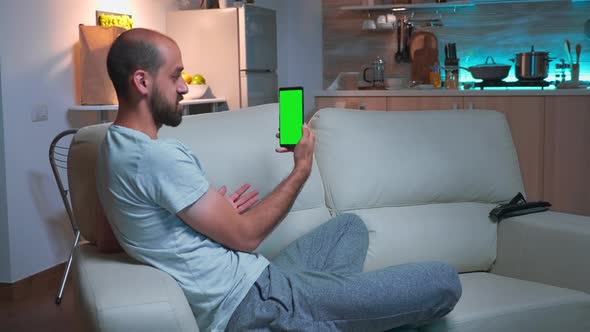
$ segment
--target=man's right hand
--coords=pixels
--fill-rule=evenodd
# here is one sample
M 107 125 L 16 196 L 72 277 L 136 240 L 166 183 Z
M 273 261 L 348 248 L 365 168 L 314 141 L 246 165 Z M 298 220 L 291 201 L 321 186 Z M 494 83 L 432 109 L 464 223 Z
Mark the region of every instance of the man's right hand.
M 293 152 L 294 156 L 294 170 L 300 170 L 308 174 L 311 172 L 312 164 L 313 160 L 313 156 L 315 145 L 315 136 L 310 127 L 305 123 L 302 128 L 302 136 L 300 140 L 296 146 L 292 149 L 281 147 L 274 150 L 280 153 L 289 152 Z M 280 133 L 276 135 L 278 139 L 280 137 Z

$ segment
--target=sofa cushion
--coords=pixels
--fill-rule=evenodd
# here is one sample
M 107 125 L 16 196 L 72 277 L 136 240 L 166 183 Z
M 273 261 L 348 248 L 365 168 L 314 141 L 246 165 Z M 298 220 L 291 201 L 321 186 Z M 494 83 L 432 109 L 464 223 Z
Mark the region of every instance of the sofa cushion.
M 82 236 L 91 243 L 97 243 L 98 235 L 97 230 L 97 226 L 99 222 L 107 226 L 106 218 L 99 201 L 96 189 L 96 160 L 99 147 L 106 133 L 107 128 L 111 124 L 101 124 L 80 128 L 71 143 L 70 150 L 68 156 L 68 180 L 73 212 Z M 105 243 L 113 241 L 112 230 L 102 233 L 110 236 L 105 236 Z
M 491 272 L 498 274 L 583 291 L 590 293 L 590 259 L 588 255 L 590 251 L 590 217 L 550 211 L 514 217 L 503 220 L 499 225 L 498 238 L 498 249 L 497 260 Z
M 83 244 L 76 248 L 73 264 L 73 270 L 75 277 L 77 307 L 80 307 L 87 330 L 116 331 L 199 331 L 195 319 L 185 296 L 175 280 L 167 274 L 152 267 L 144 265 L 133 260 L 123 253 L 117 254 L 101 254 L 93 244 Z
M 398 208 L 408 206 L 423 206 L 434 204 L 471 202 L 486 204 L 493 204 L 511 199 L 518 192 L 524 192 L 516 153 L 508 125 L 503 114 L 492 111 L 445 111 L 395 112 L 359 111 L 339 109 L 323 109 L 316 113 L 311 122 L 316 134 L 316 159 L 325 185 L 327 206 L 337 213 L 355 212 L 376 229 L 387 229 L 387 234 L 381 244 L 371 243 L 372 248 L 385 247 L 389 236 L 396 234 L 419 234 L 424 230 L 439 230 L 437 240 L 431 243 L 433 236 L 426 237 L 424 242 L 413 236 L 400 243 L 399 251 L 391 251 L 389 260 L 399 262 L 417 259 L 436 259 L 453 263 L 462 272 L 489 269 L 496 251 L 495 243 L 496 229 L 487 218 L 490 208 L 486 211 L 483 204 L 475 212 L 474 205 L 457 205 L 443 213 L 435 207 L 423 211 Z M 407 247 L 410 238 L 415 241 L 414 247 L 427 245 L 413 255 L 411 247 Z M 458 241 L 463 242 L 466 236 L 471 239 L 464 244 L 460 255 L 456 255 Z M 389 223 L 377 226 L 378 222 Z M 378 212 L 370 209 L 383 209 Z
M 261 199 L 268 195 L 293 169 L 293 153 L 278 153 L 274 150 L 280 145 L 275 135 L 278 130 L 278 104 L 267 104 L 234 111 L 185 116 L 180 126 L 176 128 L 163 127 L 158 135 L 163 138 L 176 138 L 191 148 L 198 158 L 212 187 L 217 188 L 226 184 L 229 194 L 246 182 L 252 184 L 252 188 L 259 190 Z M 311 174 L 294 203 L 287 218 L 282 221 L 282 225 L 271 234 L 259 248 L 260 253 L 270 258 L 291 241 L 329 219 L 330 215 L 325 205 L 323 188 L 317 167 L 314 162 Z
M 527 331 L 544 332 L 565 331 L 572 332 L 590 331 L 590 295 L 585 293 L 496 275 L 488 273 L 470 273 L 460 275 L 463 288 L 463 295 L 452 312 L 444 318 L 435 323 L 421 329 L 422 332 L 498 332 L 518 332 Z
M 392 265 L 414 262 L 431 261 L 443 261 L 453 265 L 459 272 L 472 271 L 487 271 L 496 258 L 496 231 L 497 225 L 486 216 L 493 205 L 480 203 L 449 203 L 414 206 L 392 207 L 351 210 L 364 220 L 369 231 L 369 247 L 363 270 L 369 271 Z

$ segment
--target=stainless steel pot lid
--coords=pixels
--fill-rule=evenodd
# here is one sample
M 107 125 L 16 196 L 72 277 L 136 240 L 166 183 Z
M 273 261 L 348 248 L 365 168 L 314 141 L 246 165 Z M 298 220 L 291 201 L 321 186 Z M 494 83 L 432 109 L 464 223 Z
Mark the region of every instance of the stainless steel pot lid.
M 511 67 L 511 65 L 501 64 L 497 64 L 491 56 L 488 56 L 484 64 L 480 64 L 468 67 L 470 68 L 468 69 L 475 68 L 494 68 L 507 67 Z M 491 63 L 487 63 L 490 61 L 491 59 Z
M 532 56 L 541 55 L 547 55 L 550 53 L 548 52 L 542 52 L 536 51 L 534 52 L 525 52 L 517 53 L 517 55 L 528 55 Z
M 531 51 L 529 52 L 525 52 L 517 53 L 517 57 L 519 55 L 529 55 L 533 56 L 540 55 L 548 55 L 549 53 L 550 52 L 536 51 L 535 52 L 534 45 L 531 46 Z

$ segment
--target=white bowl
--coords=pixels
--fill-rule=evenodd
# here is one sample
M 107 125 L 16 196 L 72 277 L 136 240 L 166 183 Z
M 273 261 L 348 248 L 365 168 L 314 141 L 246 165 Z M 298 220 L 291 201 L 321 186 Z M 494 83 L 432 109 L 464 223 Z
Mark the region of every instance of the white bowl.
M 208 84 L 189 84 L 188 87 L 188 91 L 184 96 L 185 99 L 196 99 L 200 98 L 204 95 L 208 88 Z

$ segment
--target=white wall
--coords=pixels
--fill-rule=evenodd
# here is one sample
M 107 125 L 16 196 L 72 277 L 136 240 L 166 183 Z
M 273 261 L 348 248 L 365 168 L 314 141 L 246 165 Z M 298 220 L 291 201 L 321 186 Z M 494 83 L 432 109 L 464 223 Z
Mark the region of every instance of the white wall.
M 2 249 L 3 254 L 9 252 L 10 264 L 0 255 L 0 282 L 13 282 L 63 262 L 67 257 L 73 236 L 50 169 L 48 159 L 48 147 L 53 137 L 61 131 L 76 124 L 72 122 L 72 115 L 67 112 L 68 106 L 76 103 L 73 64 L 75 47 L 78 40 L 78 24 L 95 25 L 95 10 L 129 13 L 133 15 L 136 27 L 146 27 L 165 32 L 165 12 L 175 7 L 175 0 L 137 0 L 127 1 L 105 0 L 1 0 L 0 5 L 0 57 L 2 61 L 2 104 L 4 159 L 6 178 L 6 207 L 0 215 L 0 240 L 4 244 L 9 243 L 9 250 Z M 30 117 L 31 109 L 41 104 L 48 105 L 49 121 L 32 123 Z M 9 241 L 4 240 L 7 233 Z
M 10 280 L 10 259 L 8 225 L 7 221 L 6 194 L 5 160 L 4 147 L 4 130 L 2 92 L 2 59 L 0 53 L 0 283 L 6 280 Z M 2 6 L 0 6 L 0 10 L 3 10 Z
M 78 24 L 94 25 L 95 21 L 95 10 L 133 14 L 135 26 L 165 31 L 165 12 L 176 8 L 174 0 L 130 0 L 126 1 L 108 0 L 0 0 L 0 44 L 1 74 L 0 133 L 3 140 L 0 149 L 0 163 L 5 166 L 6 196 L 0 199 L 0 282 L 14 282 L 63 262 L 67 258 L 73 236 L 50 169 L 47 154 L 51 139 L 62 130 L 96 122 L 96 116 L 67 112 L 68 106 L 77 103 L 74 66 L 76 44 L 78 40 Z M 272 8 L 277 11 L 278 32 L 279 82 L 281 86 L 302 85 L 305 89 L 307 113 L 313 109 L 313 91 L 321 89 L 322 73 L 322 39 L 321 2 L 314 0 L 288 1 L 257 0 L 256 5 Z M 30 110 L 41 104 L 48 105 L 49 121 L 31 123 Z M 3 183 L 0 179 L 0 195 L 3 195 Z

